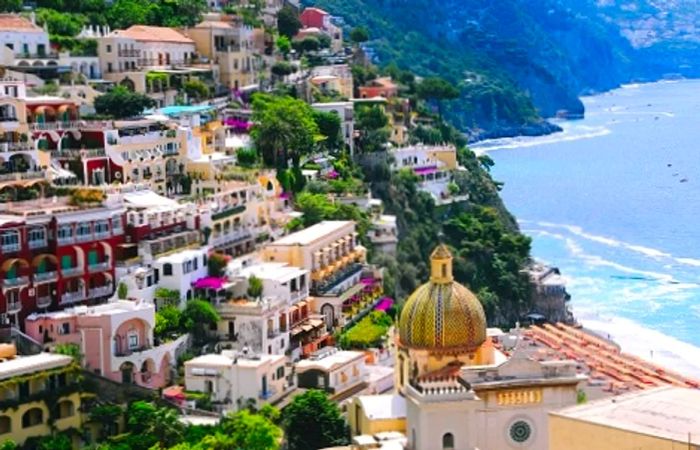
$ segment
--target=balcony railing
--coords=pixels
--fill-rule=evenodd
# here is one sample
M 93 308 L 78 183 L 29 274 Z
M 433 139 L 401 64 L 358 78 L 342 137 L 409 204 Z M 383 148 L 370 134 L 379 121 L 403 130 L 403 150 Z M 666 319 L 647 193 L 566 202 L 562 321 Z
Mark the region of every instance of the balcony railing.
M 89 289 L 89 293 L 88 296 L 90 299 L 102 297 L 111 295 L 113 291 L 111 283 L 110 285 L 107 285 L 98 287 L 91 289 Z
M 61 297 L 61 303 L 63 304 L 76 302 L 81 301 L 85 299 L 85 295 L 83 291 L 82 290 L 78 290 L 78 291 L 64 293 Z
M 67 149 L 55 150 L 51 151 L 51 155 L 56 158 L 82 158 L 105 157 L 106 153 L 104 148 L 96 148 L 92 149 Z
M 349 278 L 361 272 L 363 268 L 362 264 L 354 263 L 338 271 L 325 281 L 318 283 L 315 289 L 315 292 L 322 295 L 328 293 Z
M 0 175 L 0 181 L 19 181 L 37 179 L 42 179 L 46 177 L 45 171 L 29 171 L 25 172 L 21 172 L 9 173 Z
M 58 272 L 56 271 L 47 271 L 49 272 L 35 273 L 34 276 L 34 281 L 35 283 L 39 283 L 55 281 L 58 279 Z
M 88 267 L 89 272 L 93 273 L 102 272 L 106 271 L 110 269 L 110 263 L 109 261 L 106 261 L 97 263 L 91 264 L 89 264 Z
M 89 233 L 87 234 L 78 234 L 75 236 L 75 240 L 78 242 L 84 242 L 94 240 L 94 236 L 93 233 Z
M 2 142 L 0 145 L 0 152 L 13 152 L 32 151 L 36 149 L 32 144 L 20 142 Z M 0 122 L 1 124 L 1 119 Z
M 273 397 L 277 394 L 277 390 L 273 387 L 269 387 L 265 390 L 261 390 L 259 393 L 259 398 L 262 400 L 266 400 Z
M 62 268 L 61 271 L 63 277 L 71 277 L 81 275 L 85 272 L 84 271 L 83 267 L 72 267 L 70 268 Z
M 3 253 L 8 253 L 20 251 L 21 247 L 20 243 L 7 243 L 9 244 L 4 244 L 0 247 Z
M 11 301 L 7 303 L 7 313 L 11 314 L 20 312 L 22 308 L 21 302 L 19 301 Z
M 29 124 L 30 129 L 34 131 L 66 130 L 83 129 L 88 129 L 97 130 L 108 129 L 112 127 L 112 122 L 108 121 L 88 121 L 81 120 L 77 121 L 60 121 L 56 122 L 34 123 Z
M 125 50 L 119 50 L 118 52 L 118 56 L 121 57 L 140 57 L 141 51 L 136 49 L 129 49 Z
M 51 295 L 46 295 L 42 296 L 38 296 L 36 300 L 37 307 L 42 308 L 44 308 L 50 306 L 52 302 L 52 298 Z
M 95 231 L 94 236 L 96 240 L 101 240 L 109 238 L 111 234 L 109 230 L 105 231 L 96 232 Z
M 27 285 L 29 282 L 29 277 L 27 276 L 19 276 L 17 277 L 11 278 L 7 278 L 3 280 L 3 285 L 7 288 L 20 286 Z
M 67 245 L 72 244 L 76 241 L 75 240 L 74 236 L 65 236 L 61 237 L 57 237 L 57 244 L 60 245 Z
M 130 356 L 136 353 L 139 353 L 151 350 L 153 348 L 150 344 L 150 342 L 145 342 L 147 343 L 138 347 L 127 349 L 119 349 L 113 354 L 117 357 Z
M 38 240 L 34 240 L 28 241 L 28 247 L 31 249 L 35 249 L 47 247 L 48 243 L 47 239 L 40 239 Z

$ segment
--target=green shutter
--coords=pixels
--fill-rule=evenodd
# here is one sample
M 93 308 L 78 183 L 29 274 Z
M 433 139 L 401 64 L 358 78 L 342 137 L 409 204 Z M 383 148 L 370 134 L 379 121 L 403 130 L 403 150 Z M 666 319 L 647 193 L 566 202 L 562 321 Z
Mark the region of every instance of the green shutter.
M 6 278 L 9 279 L 13 279 L 17 277 L 17 264 L 14 264 L 10 266 L 6 273 Z
M 64 269 L 69 269 L 73 267 L 72 259 L 71 255 L 63 255 L 61 258 L 61 268 Z
M 90 250 L 88 253 L 88 265 L 94 265 L 98 264 L 98 255 L 97 250 Z
M 46 272 L 46 260 L 44 257 L 43 260 L 42 258 L 37 266 L 36 271 L 36 272 L 41 274 Z

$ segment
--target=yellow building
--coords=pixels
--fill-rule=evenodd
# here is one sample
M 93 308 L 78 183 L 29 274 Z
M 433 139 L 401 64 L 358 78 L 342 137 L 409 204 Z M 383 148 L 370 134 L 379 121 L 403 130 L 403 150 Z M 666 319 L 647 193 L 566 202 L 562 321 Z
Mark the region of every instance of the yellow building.
M 406 429 L 406 405 L 403 397 L 397 394 L 387 394 L 383 395 L 371 395 L 354 397 L 348 405 L 348 421 L 353 435 L 373 435 L 384 432 L 398 432 L 405 433 Z
M 76 378 L 81 369 L 70 356 L 45 353 L 29 356 L 16 356 L 15 346 L 6 346 L 0 350 L 8 350 L 10 358 L 0 362 L 0 441 L 10 439 L 21 446 L 28 438 L 48 435 L 55 431 L 64 431 L 70 429 L 80 429 L 82 425 L 80 387 Z
M 555 450 L 700 450 L 700 390 L 674 387 L 664 387 L 655 389 L 639 391 L 615 397 L 608 398 L 550 413 L 549 428 L 549 449 Z

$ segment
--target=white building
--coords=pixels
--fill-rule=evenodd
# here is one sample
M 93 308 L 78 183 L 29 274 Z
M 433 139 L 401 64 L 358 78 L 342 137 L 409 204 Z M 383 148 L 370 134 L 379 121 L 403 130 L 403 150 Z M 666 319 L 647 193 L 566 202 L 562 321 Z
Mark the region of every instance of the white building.
M 207 354 L 185 362 L 185 385 L 187 390 L 212 394 L 211 398 L 216 408 L 222 412 L 235 411 L 250 404 L 258 408 L 267 403 L 275 403 L 289 393 L 292 387 L 287 378 L 286 359 L 284 355 L 260 355 L 246 352 L 224 351 L 220 354 Z
M 32 12 L 30 20 L 16 14 L 0 14 L 0 45 L 2 49 L 8 48 L 11 51 L 13 56 L 26 58 L 33 57 L 45 57 L 49 55 L 50 51 L 50 45 L 48 32 L 35 23 L 35 16 Z
M 297 384 L 299 388 L 320 389 L 327 392 L 337 399 L 355 391 L 360 390 L 366 386 L 366 376 L 365 353 L 357 351 L 344 351 L 331 347 L 326 347 L 315 352 L 307 359 L 295 363 L 295 369 L 297 377 Z
M 329 113 L 333 113 L 339 116 L 341 121 L 341 131 L 344 143 L 348 146 L 350 154 L 354 155 L 354 106 L 353 102 L 348 101 L 346 102 L 314 103 L 311 105 L 315 110 Z
M 180 294 L 181 304 L 194 297 L 194 293 L 193 284 L 198 280 L 208 276 L 208 247 L 201 247 L 183 250 L 159 257 L 153 261 L 153 268 L 159 272 L 159 279 L 158 286 L 169 289 L 178 291 Z

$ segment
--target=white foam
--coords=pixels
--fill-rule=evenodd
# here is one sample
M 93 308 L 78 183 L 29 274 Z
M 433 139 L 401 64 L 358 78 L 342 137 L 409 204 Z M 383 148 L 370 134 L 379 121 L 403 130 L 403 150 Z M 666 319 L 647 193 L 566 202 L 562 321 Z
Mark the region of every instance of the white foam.
M 545 136 L 535 137 L 524 137 L 506 138 L 487 140 L 469 146 L 478 156 L 492 151 L 523 148 L 567 142 L 600 137 L 610 134 L 611 130 L 605 127 L 572 126 L 565 124 L 561 124 L 564 131 Z
M 700 348 L 672 337 L 665 333 L 647 328 L 631 320 L 611 315 L 602 315 L 587 309 L 576 310 L 576 317 L 584 326 L 593 330 L 605 337 L 609 337 L 621 346 L 622 350 L 652 362 L 659 364 L 672 370 L 693 377 L 700 377 Z

